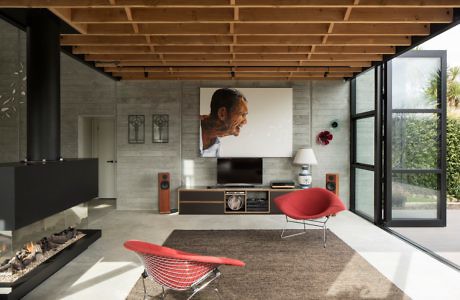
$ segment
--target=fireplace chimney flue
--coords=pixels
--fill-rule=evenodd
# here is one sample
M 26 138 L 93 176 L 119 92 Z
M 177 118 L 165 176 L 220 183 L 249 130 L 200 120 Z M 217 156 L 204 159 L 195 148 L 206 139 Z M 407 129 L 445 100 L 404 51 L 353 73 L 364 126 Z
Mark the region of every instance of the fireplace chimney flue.
M 27 160 L 32 161 L 58 161 L 61 155 L 60 150 L 60 34 L 59 21 L 52 14 L 45 10 L 39 9 L 33 9 L 28 16 L 27 39 Z

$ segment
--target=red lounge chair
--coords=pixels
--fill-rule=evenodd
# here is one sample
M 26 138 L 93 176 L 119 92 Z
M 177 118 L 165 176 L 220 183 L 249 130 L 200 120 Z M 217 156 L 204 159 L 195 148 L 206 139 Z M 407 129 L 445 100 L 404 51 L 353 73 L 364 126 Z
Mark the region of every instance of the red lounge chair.
M 286 216 L 286 224 L 281 234 L 282 239 L 306 233 L 306 225 L 321 227 L 323 230 L 323 239 L 324 247 L 326 247 L 326 236 L 327 228 L 326 224 L 330 216 L 346 209 L 341 200 L 333 193 L 323 188 L 310 188 L 308 189 L 292 192 L 273 199 L 279 210 Z M 286 227 L 289 222 L 294 223 L 303 224 L 304 229 L 303 232 L 293 234 L 285 236 Z M 294 220 L 289 220 L 290 218 Z
M 182 291 L 191 290 L 192 294 L 186 299 L 191 299 L 195 294 L 204 288 L 221 275 L 218 267 L 222 265 L 245 266 L 244 262 L 234 259 L 222 257 L 203 256 L 196 254 L 188 253 L 173 249 L 141 241 L 133 240 L 129 240 L 124 243 L 124 247 L 135 252 L 141 259 L 144 265 L 145 269 L 142 275 L 143 279 L 144 295 L 144 300 L 147 295 L 144 281 L 146 277 L 150 276 L 153 280 L 162 286 L 162 297 L 165 298 L 165 287 L 174 290 Z M 215 290 L 218 293 L 217 287 Z

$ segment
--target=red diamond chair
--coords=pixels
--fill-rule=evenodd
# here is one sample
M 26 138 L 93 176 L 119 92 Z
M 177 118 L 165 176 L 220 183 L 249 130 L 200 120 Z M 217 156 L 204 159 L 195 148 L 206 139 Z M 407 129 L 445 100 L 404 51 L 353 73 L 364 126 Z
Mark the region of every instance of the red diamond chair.
M 306 233 L 306 225 L 321 227 L 323 230 L 323 246 L 326 247 L 327 234 L 327 228 L 326 224 L 330 217 L 341 211 L 346 209 L 340 198 L 333 193 L 323 188 L 310 188 L 289 193 L 275 198 L 274 201 L 279 210 L 286 216 L 286 223 L 281 234 L 281 238 L 287 238 Z M 303 232 L 288 235 L 284 235 L 288 223 L 294 223 L 303 224 Z
M 182 291 L 192 290 L 192 294 L 186 299 L 191 299 L 195 294 L 203 289 L 213 281 L 217 279 L 221 274 L 218 268 L 221 265 L 243 266 L 246 264 L 239 260 L 222 257 L 205 256 L 184 252 L 166 247 L 157 245 L 142 241 L 134 240 L 129 240 L 124 243 L 124 247 L 135 252 L 141 259 L 145 268 L 142 274 L 144 293 L 144 300 L 147 295 L 144 281 L 146 277 L 150 277 L 156 282 L 162 286 L 162 297 L 165 298 L 165 287 L 173 290 Z M 217 288 L 215 290 L 218 294 L 220 298 Z

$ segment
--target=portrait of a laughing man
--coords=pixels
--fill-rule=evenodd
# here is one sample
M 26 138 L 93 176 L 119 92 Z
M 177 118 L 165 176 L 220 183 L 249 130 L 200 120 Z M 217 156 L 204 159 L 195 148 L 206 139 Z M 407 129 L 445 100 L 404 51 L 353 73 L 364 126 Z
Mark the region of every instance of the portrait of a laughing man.
M 200 129 L 201 133 L 200 146 L 200 153 L 202 157 L 219 157 L 221 144 L 220 139 L 230 135 L 237 136 L 240 134 L 241 129 L 247 122 L 248 109 L 247 100 L 242 93 L 236 89 L 230 88 L 223 88 L 215 91 L 211 98 L 210 111 L 209 115 L 201 115 L 201 124 Z

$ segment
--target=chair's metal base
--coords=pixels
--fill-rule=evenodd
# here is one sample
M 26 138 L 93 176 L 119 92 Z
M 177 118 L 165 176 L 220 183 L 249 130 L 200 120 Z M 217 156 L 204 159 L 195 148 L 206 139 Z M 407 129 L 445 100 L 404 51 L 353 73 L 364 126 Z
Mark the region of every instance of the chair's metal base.
M 221 276 L 221 272 L 216 268 L 206 274 L 194 284 L 190 287 L 192 294 L 186 299 L 189 300 L 196 294 L 205 288 L 212 282 L 217 279 Z M 147 294 L 145 283 L 145 278 L 149 277 L 145 269 L 142 274 L 144 294 L 144 300 L 148 299 L 148 297 L 152 297 L 151 296 Z M 164 299 L 166 298 L 165 286 L 161 285 L 162 289 L 161 298 Z M 218 289 L 217 287 L 213 289 L 217 294 L 219 299 L 221 299 L 221 297 Z
M 319 227 L 323 229 L 323 247 L 326 248 L 327 236 L 327 224 L 326 224 L 329 219 L 330 216 L 327 216 L 321 219 L 311 220 L 306 220 L 298 221 L 290 220 L 286 215 L 286 223 L 282 231 L 281 236 L 283 239 L 292 237 L 304 234 L 306 233 L 306 225 L 312 226 Z M 293 223 L 302 224 L 303 226 L 303 231 L 301 232 L 288 235 L 284 235 L 284 234 L 287 229 L 288 222 L 289 223 Z

